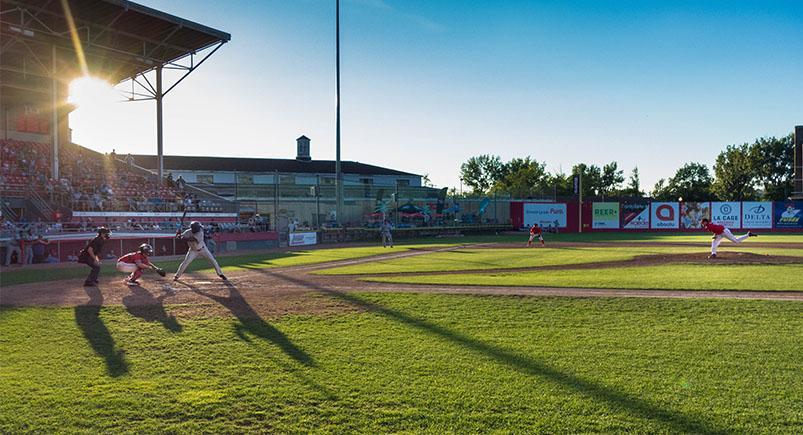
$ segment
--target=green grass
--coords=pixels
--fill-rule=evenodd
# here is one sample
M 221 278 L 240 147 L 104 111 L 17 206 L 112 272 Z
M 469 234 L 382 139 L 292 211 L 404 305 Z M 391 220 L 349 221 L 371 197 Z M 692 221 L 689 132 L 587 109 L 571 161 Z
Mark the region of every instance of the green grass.
M 526 286 L 580 288 L 651 289 L 694 290 L 714 290 L 803 291 L 803 264 L 771 265 L 710 265 L 688 264 L 666 264 L 668 265 L 633 267 L 621 267 L 598 269 L 571 269 L 516 272 L 487 273 L 411 276 L 389 276 L 360 278 L 365 281 L 394 283 L 499 286 Z
M 644 246 L 642 247 L 584 247 L 480 249 L 463 249 L 451 251 L 429 253 L 424 255 L 397 259 L 378 260 L 368 263 L 339 267 L 315 272 L 326 275 L 398 273 L 499 269 L 504 269 L 583 264 L 616 261 L 626 261 L 642 255 L 677 254 L 686 254 L 699 253 L 703 259 L 708 253 L 707 248 L 678 246 Z M 803 250 L 774 248 L 751 248 L 748 244 L 737 247 L 729 246 L 723 252 L 742 252 L 778 256 L 786 255 L 803 257 Z
M 239 255 L 216 257 L 223 271 L 233 271 L 288 266 L 296 266 L 356 258 L 388 253 L 386 248 L 372 246 L 343 248 L 264 252 Z M 84 265 L 74 264 L 69 266 L 46 268 L 17 268 L 5 269 L 0 276 L 0 283 L 5 286 L 28 283 L 52 281 L 66 279 L 85 278 L 90 269 Z M 188 267 L 187 271 L 213 270 L 205 258 L 198 258 Z M 118 274 L 115 269 L 114 260 L 104 260 L 100 276 L 105 276 Z M 175 272 L 182 260 L 178 260 L 156 261 L 158 265 L 169 272 Z M 416 245 L 410 245 L 406 247 L 393 248 L 396 251 L 404 251 Z
M 709 244 L 711 234 L 705 231 L 689 232 L 623 232 L 565 233 L 556 234 L 546 233 L 544 237 L 547 243 L 554 242 L 582 242 L 586 243 L 603 242 L 661 242 L 684 243 L 696 243 Z M 492 243 L 497 242 L 526 244 L 528 232 L 523 231 L 515 235 L 509 234 L 456 237 L 448 237 L 436 239 L 442 243 Z M 760 236 L 752 241 L 771 243 L 803 243 L 803 233 L 771 233 L 765 234 L 759 232 Z M 410 242 L 425 243 L 434 239 L 415 239 Z M 736 231 L 735 234 L 740 235 L 742 231 Z
M 791 302 L 710 300 L 525 298 L 411 294 L 333 294 L 335 298 L 368 311 L 324 316 L 290 316 L 279 319 L 241 318 L 171 318 L 171 306 L 137 317 L 121 308 L 29 308 L 0 310 L 0 432 L 83 433 L 151 432 L 216 433 L 249 432 L 479 433 L 590 432 L 802 433 L 803 429 L 803 373 L 799 370 L 803 340 L 803 304 Z

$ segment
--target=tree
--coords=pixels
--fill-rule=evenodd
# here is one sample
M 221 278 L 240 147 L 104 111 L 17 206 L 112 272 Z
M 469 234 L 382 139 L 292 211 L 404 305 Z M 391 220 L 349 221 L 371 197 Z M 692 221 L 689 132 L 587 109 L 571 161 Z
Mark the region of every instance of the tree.
M 756 179 L 764 189 L 763 198 L 769 200 L 783 200 L 788 198 L 793 189 L 793 176 L 794 170 L 793 166 L 794 150 L 793 135 L 791 134 L 785 137 L 778 139 L 774 137 L 757 139 L 750 147 L 750 160 L 755 171 Z
M 614 161 L 603 166 L 600 182 L 601 182 L 600 190 L 600 194 L 608 196 L 616 194 L 621 188 L 621 186 L 625 179 L 623 175 L 623 170 L 619 170 L 617 162 Z
M 545 169 L 546 164 L 535 161 L 529 156 L 523 159 L 515 158 L 502 166 L 499 179 L 493 187 L 493 191 L 507 193 L 514 197 L 530 197 L 544 194 L 545 189 L 552 192 L 549 183 L 549 175 Z
M 667 201 L 672 199 L 673 193 L 669 190 L 665 179 L 660 178 L 653 188 L 650 196 L 654 199 L 662 201 Z
M 706 165 L 699 163 L 687 163 L 676 171 L 675 176 L 669 179 L 667 188 L 674 197 L 689 201 L 702 201 L 711 199 L 711 187 L 713 179 Z
M 637 167 L 634 167 L 629 178 L 627 187 L 620 192 L 622 195 L 638 197 L 644 197 L 644 192 L 640 188 L 640 177 L 639 172 Z
M 747 143 L 740 145 L 730 145 L 718 155 L 714 166 L 715 180 L 712 186 L 712 191 L 715 195 L 724 200 L 748 200 L 755 199 L 756 172 L 750 156 L 750 148 Z
M 487 192 L 496 182 L 499 178 L 502 167 L 502 163 L 499 156 L 481 155 L 480 156 L 472 157 L 466 162 L 461 165 L 460 173 L 462 181 L 476 193 L 482 194 Z
M 599 193 L 603 192 L 602 171 L 598 166 L 594 165 L 589 166 L 584 163 L 579 164 L 574 166 L 572 170 L 572 176 L 580 174 L 582 175 L 582 188 L 584 197 L 596 196 Z

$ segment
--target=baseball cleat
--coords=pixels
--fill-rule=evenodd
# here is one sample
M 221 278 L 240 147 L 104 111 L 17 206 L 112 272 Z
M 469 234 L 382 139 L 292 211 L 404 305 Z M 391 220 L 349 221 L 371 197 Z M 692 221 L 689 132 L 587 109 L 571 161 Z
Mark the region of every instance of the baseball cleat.
M 139 282 L 135 280 L 126 280 L 128 279 L 124 280 L 124 283 L 130 286 L 134 286 L 139 285 Z
M 221 274 L 218 275 L 222 280 L 227 281 L 227 277 L 225 275 Z
M 758 237 L 758 235 L 754 233 L 750 232 L 748 232 L 748 237 Z
M 712 254 L 708 256 L 708 259 L 716 259 L 717 257 L 717 255 L 716 254 Z
M 173 279 L 173 281 L 178 281 L 179 279 L 179 277 L 178 276 L 174 276 Z

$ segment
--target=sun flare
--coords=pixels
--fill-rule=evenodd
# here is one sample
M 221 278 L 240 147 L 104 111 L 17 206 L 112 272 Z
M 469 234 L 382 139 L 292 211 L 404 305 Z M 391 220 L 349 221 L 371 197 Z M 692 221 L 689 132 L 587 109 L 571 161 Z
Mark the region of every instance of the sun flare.
M 70 84 L 68 102 L 79 107 L 95 107 L 106 106 L 115 102 L 119 99 L 111 84 L 99 78 L 89 76 L 85 76 L 73 80 Z

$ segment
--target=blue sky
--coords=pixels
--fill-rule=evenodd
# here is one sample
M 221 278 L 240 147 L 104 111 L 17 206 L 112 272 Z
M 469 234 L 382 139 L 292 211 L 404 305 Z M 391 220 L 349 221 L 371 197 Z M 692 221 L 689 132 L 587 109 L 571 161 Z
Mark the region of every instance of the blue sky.
M 638 165 L 647 191 L 659 178 L 671 176 L 683 162 L 696 161 L 711 165 L 726 144 L 750 141 L 757 137 L 786 135 L 803 122 L 803 1 L 493 1 L 341 0 L 342 158 L 428 175 L 439 186 L 458 186 L 459 165 L 474 154 L 499 154 L 504 160 L 528 155 L 566 172 L 577 162 L 601 164 L 615 160 L 628 172 Z M 145 5 L 231 33 L 232 40 L 165 98 L 165 153 L 170 154 L 294 158 L 296 137 L 304 134 L 312 138 L 312 158 L 334 159 L 334 1 L 139 0 Z M 155 111 L 153 102 L 121 104 L 94 114 L 76 112 L 72 119 L 74 141 L 104 151 L 155 153 Z

